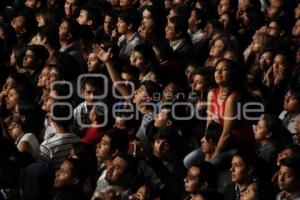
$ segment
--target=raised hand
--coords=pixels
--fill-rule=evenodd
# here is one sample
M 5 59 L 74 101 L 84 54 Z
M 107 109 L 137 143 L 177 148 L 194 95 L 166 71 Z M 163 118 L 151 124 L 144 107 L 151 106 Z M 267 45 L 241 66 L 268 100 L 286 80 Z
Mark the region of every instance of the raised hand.
M 104 63 L 108 63 L 112 58 L 113 54 L 112 56 L 112 51 L 110 47 L 106 52 L 104 49 L 101 45 L 97 44 L 93 46 L 94 50 L 94 51 L 99 59 Z

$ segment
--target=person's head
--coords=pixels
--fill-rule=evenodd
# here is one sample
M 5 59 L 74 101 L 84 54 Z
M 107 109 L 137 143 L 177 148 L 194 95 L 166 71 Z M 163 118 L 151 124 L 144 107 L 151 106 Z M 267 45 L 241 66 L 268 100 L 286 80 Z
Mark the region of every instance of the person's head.
M 192 92 L 195 92 L 196 94 L 205 93 L 213 86 L 213 70 L 210 68 L 198 68 L 195 72 L 194 74 L 192 86 Z
M 198 165 L 194 165 L 190 167 L 187 173 L 187 175 L 184 179 L 185 189 L 186 192 L 194 194 L 203 189 L 208 189 L 206 188 L 214 189 L 216 189 L 215 188 L 217 184 L 217 179 L 216 172 L 214 167 L 211 163 L 204 161 Z
M 120 152 L 125 152 L 127 151 L 129 139 L 127 134 L 124 130 L 116 128 L 111 129 L 111 130 L 104 134 L 100 142 L 100 143 L 97 144 L 96 153 L 97 158 L 103 160 L 110 160 L 114 157 Z
M 271 66 L 273 62 L 274 56 L 274 52 L 270 50 L 267 50 L 263 52 L 260 57 L 259 61 L 259 65 L 260 69 L 266 72 Z
M 5 100 L 6 100 L 6 109 L 10 111 L 11 112 L 15 111 L 16 108 L 19 102 L 24 101 L 29 99 L 28 94 L 30 97 L 30 91 L 28 87 L 20 85 L 15 86 L 17 87 L 12 87 L 12 88 L 8 90 L 8 92 L 7 96 Z
M 300 191 L 300 157 L 298 156 L 293 156 L 282 159 L 280 162 L 280 167 L 278 177 L 278 181 L 279 189 L 282 191 L 290 193 L 295 193 Z
M 255 37 L 253 42 L 252 51 L 256 53 L 259 53 L 266 49 L 270 49 L 275 46 L 274 45 L 275 41 L 276 41 L 274 37 L 266 33 L 257 33 Z
M 13 17 L 10 23 L 11 25 L 14 29 L 18 36 L 22 35 L 31 34 L 34 30 L 36 27 L 36 22 L 34 16 L 34 15 L 31 10 L 23 9 L 25 10 L 23 10 L 19 12 L 14 16 Z
M 59 97 L 64 96 L 68 96 L 70 93 L 70 89 L 69 85 L 62 83 L 56 83 L 51 89 L 48 95 L 43 100 L 42 110 L 43 110 L 49 113 L 53 104 L 57 101 Z M 65 101 L 70 101 L 69 97 L 68 99 L 65 99 Z
M 26 0 L 25 2 L 25 6 L 33 10 L 34 10 L 44 7 L 46 3 L 46 0 Z
M 160 128 L 158 132 L 155 136 L 154 138 L 155 138 L 153 146 L 153 155 L 159 159 L 160 160 L 168 160 L 174 154 L 175 150 L 175 148 L 178 148 L 178 146 L 176 147 L 176 137 L 176 129 L 170 126 L 167 126 Z
M 231 178 L 232 182 L 239 184 L 244 184 L 248 182 L 252 179 L 254 174 L 255 156 L 252 154 L 248 152 L 243 151 L 239 151 L 234 155 L 232 159 L 230 171 L 231 171 Z
M 81 142 L 77 142 L 79 143 L 74 143 L 70 152 L 70 153 L 69 157 L 72 158 L 77 159 L 83 163 L 86 167 L 86 169 L 91 170 L 96 170 L 97 159 L 96 158 L 95 149 L 93 145 Z
M 241 0 L 240 2 L 239 0 L 238 8 L 242 11 L 244 11 L 248 9 L 249 8 L 254 8 L 260 10 L 261 8 L 261 2 L 256 0 Z
M 89 115 L 89 119 L 90 119 L 92 123 L 96 123 L 96 124 L 101 126 L 101 127 L 106 125 L 103 123 L 107 123 L 107 121 L 105 119 L 106 116 L 104 116 L 108 113 L 105 113 L 105 111 L 102 106 L 95 104 L 90 111 Z
M 297 5 L 294 10 L 295 14 L 295 18 L 297 21 L 300 17 L 300 2 L 298 2 Z
M 267 34 L 271 35 L 272 36 L 277 38 L 283 35 L 285 31 L 284 31 L 282 22 L 283 23 L 285 23 L 279 20 L 273 20 L 269 22 L 267 26 Z
M 82 92 L 81 90 L 82 95 L 87 103 L 91 103 L 96 101 L 95 96 L 101 95 L 99 94 L 101 93 L 100 90 L 101 90 L 99 84 L 101 83 L 99 78 L 89 77 L 88 77 L 82 80 Z
M 41 70 L 49 56 L 49 52 L 48 51 L 44 46 L 40 45 L 31 45 L 27 47 L 23 60 L 23 67 L 28 69 Z
M 80 34 L 78 30 L 80 29 L 80 25 L 79 24 L 75 19 L 71 18 L 64 18 L 61 23 L 59 27 L 59 38 L 60 42 L 66 42 L 71 43 L 77 40 L 78 39 Z M 68 1 L 70 0 L 66 0 Z
M 142 105 L 144 103 L 148 103 L 155 102 L 159 99 L 157 99 L 158 95 L 160 98 L 161 91 L 161 87 L 156 83 L 150 80 L 146 80 L 148 81 L 143 81 L 140 86 L 135 92 L 133 100 L 134 103 L 138 105 Z
M 136 176 L 138 163 L 134 157 L 126 153 L 122 152 L 119 152 L 114 158 L 112 162 L 112 166 L 108 169 L 105 178 L 106 182 L 107 181 L 112 185 L 117 185 L 125 187 L 130 187 L 131 180 Z
M 285 8 L 287 5 L 285 4 L 288 4 L 288 1 L 278 0 L 273 0 L 270 5 L 267 10 L 267 14 L 266 12 L 268 18 L 271 19 L 276 19 L 280 17 L 284 16 L 285 12 L 286 12 Z
M 146 5 L 141 9 L 143 9 L 142 14 L 142 22 L 144 25 L 146 27 L 152 31 L 161 31 L 162 27 L 163 26 L 165 25 L 165 21 L 163 21 L 164 15 L 161 13 L 159 8 L 155 5 Z
M 292 30 L 292 35 L 297 38 L 300 37 L 300 18 L 296 20 Z
M 254 136 L 256 141 L 261 142 L 269 141 L 273 138 L 276 138 L 277 134 L 281 127 L 281 122 L 279 118 L 269 114 L 262 114 L 260 118 L 257 125 L 253 127 Z
M 133 33 L 137 31 L 140 24 L 141 18 L 140 14 L 135 10 L 133 9 L 128 9 L 121 12 L 118 17 L 117 28 L 118 28 L 118 32 L 122 34 L 125 34 L 130 32 Z
M 139 44 L 141 45 L 137 45 L 132 52 L 130 58 L 131 65 L 136 67 L 139 68 L 140 72 L 143 73 L 147 73 L 147 67 L 156 67 L 158 64 L 157 58 L 156 58 L 154 50 L 151 47 L 151 46 L 144 44 Z
M 216 39 L 212 41 L 210 49 L 209 55 L 214 58 L 219 58 L 223 57 L 224 53 L 228 47 L 229 43 L 230 43 L 230 39 L 226 36 L 220 36 L 222 37 L 216 38 Z
M 231 13 L 226 12 L 224 13 L 221 15 L 220 14 L 219 21 L 221 23 L 222 23 L 224 30 L 225 30 L 230 33 L 234 30 L 236 24 L 235 23 L 235 19 Z
M 168 16 L 166 17 L 169 19 L 173 17 L 174 16 L 181 16 L 185 18 L 187 20 L 189 19 L 190 11 L 189 7 L 187 5 L 181 4 L 179 5 L 173 5 L 173 6 L 170 11 Z
M 218 85 L 222 85 L 232 87 L 234 86 L 235 79 L 237 78 L 236 76 L 238 73 L 238 67 L 233 61 L 225 59 L 221 59 L 221 60 L 217 62 L 214 75 L 216 84 Z
M 103 29 L 105 33 L 106 34 L 110 36 L 111 35 L 113 30 L 116 28 L 118 16 L 117 17 L 117 12 L 114 10 L 110 10 L 106 12 L 104 16 Z
M 54 103 L 50 109 L 50 119 L 54 125 L 60 128 L 64 129 L 64 131 L 69 131 L 70 126 L 73 121 L 73 111 L 70 106 L 69 106 L 65 104 L 57 104 L 56 106 Z
M 187 19 L 186 19 L 182 16 L 174 16 L 169 19 L 165 29 L 165 36 L 168 41 L 172 41 L 177 40 L 183 38 L 187 34 L 188 26 Z
M 131 66 L 126 66 L 126 65 L 122 67 L 121 77 L 123 81 L 125 81 L 129 83 L 129 82 L 134 84 L 135 86 L 138 81 L 140 72 L 138 68 Z
M 218 14 L 219 16 L 226 12 L 233 13 L 234 13 L 234 12 L 238 5 L 238 1 L 225 0 L 221 0 L 220 2 L 219 0 L 218 9 Z
M 58 27 L 55 25 L 44 25 L 46 26 L 39 27 L 35 36 L 33 37 L 32 41 L 34 44 L 33 40 L 35 40 L 35 42 L 43 45 L 47 47 L 49 47 L 53 49 L 58 49 L 60 46 L 59 42 L 59 38 Z
M 66 160 L 62 162 L 59 169 L 56 173 L 54 183 L 54 187 L 58 189 L 61 189 L 66 187 L 70 187 L 78 185 L 83 185 L 87 177 L 87 169 L 84 168 L 84 166 L 83 162 L 77 159 L 71 158 L 67 158 Z
M 280 161 L 285 158 L 287 157 L 296 156 L 300 156 L 300 146 L 295 144 L 292 144 L 287 146 L 278 154 L 277 159 L 277 166 L 280 166 Z
M 97 56 L 96 53 L 92 52 L 90 53 L 89 53 L 87 62 L 88 72 L 93 72 L 97 71 L 97 68 L 98 70 L 101 64 L 100 61 Z
M 270 199 L 274 199 L 274 190 L 272 187 L 272 185 L 267 182 L 262 181 L 258 180 L 255 180 L 255 181 L 249 184 L 246 188 L 241 194 L 240 200 L 253 200 Z
M 87 25 L 92 27 L 92 29 L 97 29 L 97 28 L 101 23 L 101 12 L 98 10 L 94 8 L 88 7 L 83 7 L 82 9 L 81 7 L 80 13 L 77 19 L 78 23 L 81 25 Z
M 284 110 L 285 110 L 290 114 L 296 114 L 300 112 L 300 86 L 296 86 L 298 85 L 294 86 L 291 86 L 287 93 L 286 92 L 283 108 L 284 106 Z
M 79 75 L 79 64 L 73 56 L 65 52 L 54 52 L 50 58 L 48 64 L 51 68 L 49 76 L 49 87 L 53 82 L 61 80 L 70 81 L 75 81 Z
M 39 9 L 39 10 L 35 12 L 35 20 L 36 18 L 38 28 L 40 28 L 44 26 L 51 26 L 56 24 L 56 20 L 54 15 L 53 14 L 52 12 L 47 9 Z
M 279 75 L 277 74 L 281 72 L 285 75 L 284 76 L 288 73 L 291 66 L 290 67 L 291 62 L 291 58 L 288 54 L 288 52 L 280 51 L 278 52 L 277 52 L 275 56 L 272 64 L 272 68 L 274 76 Z
M 165 126 L 171 126 L 173 122 L 172 121 L 172 114 L 170 109 L 166 108 L 162 108 L 161 110 L 155 118 L 154 125 L 155 127 L 160 128 L 164 127 Z
M 21 136 L 23 133 L 23 129 L 24 123 L 21 118 L 21 117 L 17 115 L 13 115 L 13 117 L 9 125 L 8 130 L 9 134 L 13 141 L 16 141 L 20 135 Z
M 191 11 L 191 14 L 188 20 L 189 28 L 191 30 L 194 32 L 199 29 L 203 29 L 206 23 L 205 15 L 206 13 L 202 10 L 197 8 L 193 8 Z
M 65 0 L 64 9 L 65 14 L 68 18 L 69 17 L 73 16 L 77 14 L 78 10 L 81 5 L 83 1 L 81 0 Z

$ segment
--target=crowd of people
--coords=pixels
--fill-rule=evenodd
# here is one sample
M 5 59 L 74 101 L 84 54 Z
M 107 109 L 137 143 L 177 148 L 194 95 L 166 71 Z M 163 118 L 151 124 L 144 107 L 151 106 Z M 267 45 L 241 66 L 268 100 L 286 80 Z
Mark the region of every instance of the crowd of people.
M 0 7 L 0 200 L 128 200 L 300 200 L 300 1 L 294 0 L 90 0 L 1 0 Z

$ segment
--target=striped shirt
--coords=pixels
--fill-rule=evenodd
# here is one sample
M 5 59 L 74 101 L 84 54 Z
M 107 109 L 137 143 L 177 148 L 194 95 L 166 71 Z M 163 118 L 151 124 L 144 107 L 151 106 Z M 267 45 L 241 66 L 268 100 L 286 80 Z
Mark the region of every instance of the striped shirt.
M 46 140 L 40 145 L 40 149 L 39 156 L 40 160 L 44 161 L 50 164 L 53 168 L 57 169 L 64 160 L 69 156 L 71 148 L 72 148 L 73 144 L 81 141 L 80 138 L 73 133 L 64 133 L 62 134 L 56 134 L 51 138 L 47 140 Z

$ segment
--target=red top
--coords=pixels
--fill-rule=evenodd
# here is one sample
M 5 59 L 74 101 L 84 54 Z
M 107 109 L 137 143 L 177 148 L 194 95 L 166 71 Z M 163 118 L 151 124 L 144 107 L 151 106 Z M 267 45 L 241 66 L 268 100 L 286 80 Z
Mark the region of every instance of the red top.
M 240 146 L 245 147 L 248 149 L 253 149 L 255 146 L 255 140 L 251 124 L 246 120 L 240 117 L 242 117 L 243 116 L 238 116 L 231 119 L 236 121 L 234 125 L 233 129 L 230 134 L 231 134 L 232 142 L 237 145 Z M 214 121 L 219 124 L 223 126 L 224 124 L 224 115 L 225 107 L 228 97 L 233 94 L 237 94 L 237 92 L 230 92 L 224 100 L 219 104 L 218 101 L 218 97 L 220 90 L 219 88 L 213 91 L 213 94 L 210 107 L 210 111 L 213 122 Z
M 92 127 L 88 129 L 86 134 L 85 135 L 82 139 L 83 142 L 91 144 L 95 146 L 100 142 L 104 133 L 101 128 L 97 127 L 98 128 L 94 127 Z

